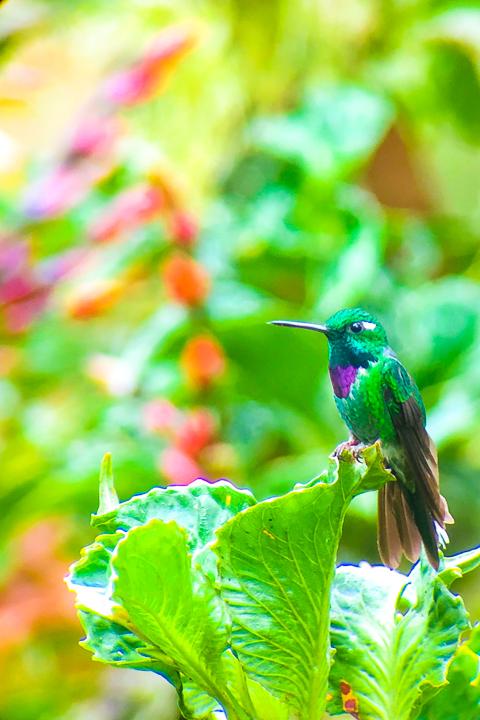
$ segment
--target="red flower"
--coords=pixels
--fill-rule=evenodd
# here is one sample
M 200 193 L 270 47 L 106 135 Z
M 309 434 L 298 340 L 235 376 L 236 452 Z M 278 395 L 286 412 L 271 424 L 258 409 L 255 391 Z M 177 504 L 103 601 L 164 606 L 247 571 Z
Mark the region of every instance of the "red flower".
M 188 455 L 178 448 L 170 447 L 160 454 L 159 468 L 166 477 L 171 484 L 186 485 L 201 476 L 201 470 L 194 460 Z
M 187 247 L 191 246 L 197 238 L 198 232 L 198 224 L 197 220 L 193 214 L 185 210 L 179 210 L 172 214 L 169 224 L 172 239 L 176 244 Z
M 193 259 L 185 255 L 177 254 L 173 254 L 168 260 L 163 269 L 163 279 L 165 283 L 166 292 L 171 298 L 184 305 L 195 306 L 201 305 L 204 301 L 208 293 L 210 287 L 209 276 L 203 267 Z
M 114 239 L 120 235 L 155 219 L 162 212 L 164 205 L 163 193 L 156 187 L 148 185 L 142 185 L 122 192 L 104 212 L 95 221 L 89 233 L 92 240 L 96 242 L 104 242 Z
M 50 294 L 50 284 L 42 279 L 30 265 L 29 259 L 30 250 L 26 242 L 16 238 L 5 238 L 0 244 L 0 306 L 3 306 L 3 313 L 7 331 L 11 333 L 18 333 L 24 331 L 44 310 Z
M 50 295 L 50 288 L 46 287 L 37 287 L 32 294 L 13 303 L 6 305 L 3 310 L 6 329 L 9 333 L 16 334 L 25 331 L 44 311 L 47 305 Z
M 189 340 L 184 347 L 181 357 L 181 363 L 187 377 L 191 384 L 198 387 L 206 387 L 210 385 L 224 373 L 226 364 L 224 352 L 220 344 L 213 338 L 206 336 L 198 336 Z
M 189 413 L 185 420 L 180 426 L 175 433 L 175 445 L 184 452 L 189 455 L 195 457 L 208 445 L 215 439 L 216 420 L 210 411 L 205 408 L 200 408 Z

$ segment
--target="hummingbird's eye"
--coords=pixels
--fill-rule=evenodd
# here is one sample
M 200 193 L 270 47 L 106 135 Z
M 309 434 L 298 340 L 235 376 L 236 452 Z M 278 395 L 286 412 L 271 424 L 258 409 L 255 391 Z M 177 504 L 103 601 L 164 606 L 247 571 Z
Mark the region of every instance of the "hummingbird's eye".
M 352 322 L 349 327 L 350 331 L 356 334 L 360 333 L 362 332 L 364 328 L 362 323 L 360 322 Z

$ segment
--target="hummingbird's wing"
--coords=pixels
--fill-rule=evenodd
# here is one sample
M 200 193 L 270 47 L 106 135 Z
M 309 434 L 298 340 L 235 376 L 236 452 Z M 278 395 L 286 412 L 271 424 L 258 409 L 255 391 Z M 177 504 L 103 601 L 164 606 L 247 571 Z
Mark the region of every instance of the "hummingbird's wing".
M 395 358 L 389 358 L 382 369 L 383 381 L 383 396 L 397 438 L 399 457 L 387 458 L 396 477 L 402 497 L 396 492 L 386 490 L 382 499 L 385 505 L 383 524 L 388 526 L 395 524 L 402 548 L 408 556 L 417 555 L 418 541 L 418 534 L 420 534 L 430 561 L 434 567 L 438 567 L 438 540 L 437 523 L 443 530 L 446 522 L 452 521 L 445 501 L 439 491 L 438 468 L 435 447 L 425 428 L 425 412 L 422 399 L 416 385 L 401 363 Z M 394 531 L 389 527 L 389 535 L 394 539 Z M 412 532 L 412 520 L 417 532 Z M 388 532 L 385 536 L 388 547 Z

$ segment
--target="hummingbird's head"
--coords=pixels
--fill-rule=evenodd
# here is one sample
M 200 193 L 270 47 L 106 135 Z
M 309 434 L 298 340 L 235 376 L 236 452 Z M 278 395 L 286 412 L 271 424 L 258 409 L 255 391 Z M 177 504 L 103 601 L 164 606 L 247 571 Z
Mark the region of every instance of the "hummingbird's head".
M 359 308 L 353 308 L 340 311 L 336 313 L 327 320 L 325 333 L 329 341 L 330 357 L 331 364 L 340 365 L 353 365 L 366 367 L 369 363 L 377 361 L 384 353 L 388 346 L 388 341 L 384 328 L 374 316 Z
M 314 330 L 322 333 L 327 337 L 329 344 L 330 365 L 337 366 L 344 366 L 367 367 L 370 363 L 375 362 L 387 351 L 391 354 L 385 330 L 375 317 L 360 308 L 340 310 L 330 317 L 325 325 L 287 321 L 272 321 L 271 324 Z

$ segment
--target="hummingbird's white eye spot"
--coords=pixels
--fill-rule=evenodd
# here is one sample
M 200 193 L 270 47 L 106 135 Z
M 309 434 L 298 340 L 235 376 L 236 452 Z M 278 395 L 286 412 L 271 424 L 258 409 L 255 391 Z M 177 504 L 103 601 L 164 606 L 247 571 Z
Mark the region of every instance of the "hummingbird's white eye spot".
M 364 321 L 360 322 L 361 321 L 357 321 L 350 324 L 348 329 L 353 333 L 358 334 L 366 330 L 373 330 L 376 328 L 376 324 L 371 322 Z

